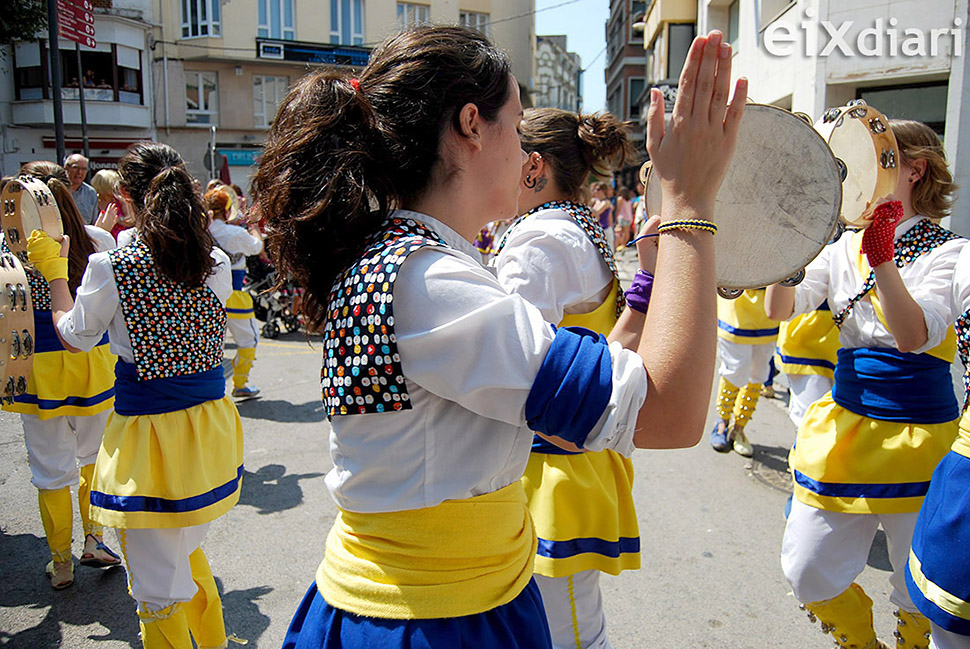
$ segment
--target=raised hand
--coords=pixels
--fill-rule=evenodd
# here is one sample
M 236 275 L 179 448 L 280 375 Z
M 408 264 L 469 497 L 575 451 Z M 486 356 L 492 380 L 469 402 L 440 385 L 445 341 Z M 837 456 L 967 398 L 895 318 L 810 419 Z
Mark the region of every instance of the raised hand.
M 731 104 L 727 104 L 730 87 L 732 52 L 730 45 L 722 42 L 722 35 L 718 30 L 694 40 L 680 78 L 678 94 L 669 128 L 665 124 L 663 96 L 658 89 L 652 89 L 647 122 L 647 149 L 660 180 L 664 196 L 662 220 L 695 216 L 712 220 L 714 201 L 736 148 L 737 137 L 747 95 L 747 79 L 738 79 Z

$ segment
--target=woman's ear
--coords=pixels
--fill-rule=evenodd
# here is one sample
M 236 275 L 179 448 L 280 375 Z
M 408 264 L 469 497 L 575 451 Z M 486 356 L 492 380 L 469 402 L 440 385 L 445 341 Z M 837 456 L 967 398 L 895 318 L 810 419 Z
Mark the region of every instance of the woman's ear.
M 928 162 L 926 159 L 918 159 L 913 162 L 912 167 L 914 177 L 913 182 L 916 182 L 921 179 L 925 176 L 927 170 Z
M 482 145 L 482 135 L 483 121 L 476 105 L 472 103 L 467 103 L 461 109 L 458 116 L 458 133 L 464 141 L 466 140 L 473 144 L 476 148 L 481 149 Z

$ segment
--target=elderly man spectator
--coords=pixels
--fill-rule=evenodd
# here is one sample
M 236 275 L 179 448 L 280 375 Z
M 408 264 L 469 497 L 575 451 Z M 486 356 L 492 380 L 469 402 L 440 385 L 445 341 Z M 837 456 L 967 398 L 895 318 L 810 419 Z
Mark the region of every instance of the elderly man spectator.
M 93 225 L 98 217 L 98 195 L 94 188 L 85 181 L 88 173 L 89 165 L 88 159 L 80 154 L 72 154 L 65 159 L 65 166 L 71 183 L 70 188 L 75 202 L 82 216 L 87 224 Z

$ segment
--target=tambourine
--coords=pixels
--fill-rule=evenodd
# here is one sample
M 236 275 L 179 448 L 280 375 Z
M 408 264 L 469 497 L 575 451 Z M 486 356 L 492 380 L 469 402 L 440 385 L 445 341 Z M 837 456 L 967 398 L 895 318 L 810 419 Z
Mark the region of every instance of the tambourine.
M 26 392 L 29 378 L 32 368 L 32 359 L 34 351 L 34 322 L 30 288 L 24 268 L 16 256 L 9 253 L 0 253 L 0 377 L 0 401 L 8 404 L 13 402 L 13 398 Z
M 896 189 L 899 176 L 899 154 L 897 142 L 887 117 L 861 100 L 855 100 L 844 106 L 827 110 L 815 126 L 832 150 L 842 177 L 843 197 L 840 217 L 848 226 L 863 228 L 869 225 L 874 207 L 879 200 L 893 193 Z
M 747 104 L 741 123 L 736 152 L 716 198 L 714 216 L 719 231 L 714 238 L 716 275 L 719 293 L 725 297 L 738 297 L 743 289 L 764 287 L 782 281 L 794 286 L 804 275 L 804 267 L 816 257 L 837 232 L 842 195 L 842 179 L 835 159 L 827 143 L 813 127 L 810 118 L 771 105 Z M 648 215 L 660 214 L 662 197 L 660 180 L 646 164 L 642 178 Z
M 22 175 L 8 182 L 0 196 L 2 203 L 2 213 L 0 213 L 0 222 L 7 245 L 23 264 L 28 264 L 27 251 L 27 240 L 31 232 L 36 229 L 46 231 L 56 242 L 63 238 L 63 227 L 58 207 L 55 198 L 45 183 L 32 176 Z

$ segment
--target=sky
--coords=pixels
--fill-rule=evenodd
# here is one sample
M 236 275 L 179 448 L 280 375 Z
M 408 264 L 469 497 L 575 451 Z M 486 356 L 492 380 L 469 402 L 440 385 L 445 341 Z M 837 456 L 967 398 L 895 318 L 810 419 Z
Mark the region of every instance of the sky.
M 535 26 L 537 35 L 567 35 L 567 50 L 579 54 L 585 71 L 583 75 L 583 112 L 591 112 L 603 109 L 606 104 L 604 71 L 606 55 L 605 50 L 605 25 L 609 15 L 609 0 L 535 0 Z

